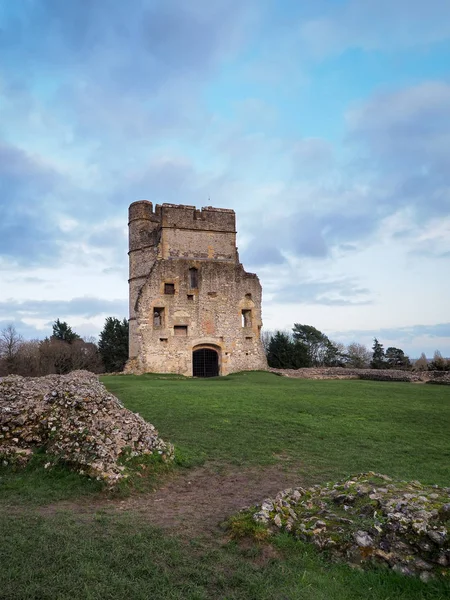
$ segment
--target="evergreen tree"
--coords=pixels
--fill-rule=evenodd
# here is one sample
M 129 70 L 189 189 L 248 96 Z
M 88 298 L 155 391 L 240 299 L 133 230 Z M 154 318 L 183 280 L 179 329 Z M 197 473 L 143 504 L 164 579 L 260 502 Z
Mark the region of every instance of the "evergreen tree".
M 377 339 L 378 338 L 374 338 L 374 343 L 372 349 L 373 353 L 372 354 L 371 368 L 376 369 L 381 369 L 386 367 L 386 363 L 384 349 L 382 343 L 381 345 Z
M 302 344 L 307 350 L 309 358 L 308 362 L 310 366 L 339 366 L 343 364 L 343 357 L 337 345 L 332 342 L 326 335 L 314 327 L 307 325 L 303 325 L 295 323 L 293 329 L 293 337 L 296 342 Z
M 405 355 L 403 350 L 394 347 L 390 347 L 386 349 L 385 357 L 389 368 L 398 369 L 406 369 L 410 368 L 411 364 L 408 356 Z
M 309 366 L 309 360 L 307 348 L 300 342 L 293 341 L 287 333 L 277 331 L 271 338 L 268 346 L 267 357 L 269 366 L 274 368 L 289 369 L 296 369 Z
M 74 332 L 70 326 L 65 322 L 61 322 L 58 318 L 53 324 L 53 332 L 51 338 L 62 341 L 68 342 L 69 344 L 76 340 L 81 340 L 80 336 Z
M 114 317 L 107 317 L 105 321 L 104 328 L 100 334 L 99 345 L 99 349 L 106 372 L 115 372 L 122 371 L 128 358 L 129 337 L 129 324 L 127 319 L 120 320 Z

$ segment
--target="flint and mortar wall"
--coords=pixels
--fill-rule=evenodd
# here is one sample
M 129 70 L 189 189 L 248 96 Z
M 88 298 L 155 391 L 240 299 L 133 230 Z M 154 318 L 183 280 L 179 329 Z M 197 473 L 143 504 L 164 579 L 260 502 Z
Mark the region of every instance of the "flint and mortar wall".
M 384 381 L 396 381 L 418 383 L 450 384 L 450 372 L 446 371 L 411 371 L 388 369 L 364 369 L 337 367 L 309 367 L 311 368 L 289 369 L 281 369 L 269 368 L 271 372 L 289 377 L 309 379 L 362 379 Z
M 130 246 L 130 358 L 127 369 L 137 372 L 169 372 L 192 375 L 192 353 L 194 348 L 201 346 L 214 348 L 219 354 L 220 375 L 237 371 L 268 368 L 260 339 L 261 319 L 261 286 L 256 275 L 247 273 L 240 263 L 236 246 L 235 212 L 231 210 L 208 207 L 198 210 L 192 206 L 164 204 L 153 207 L 151 202 L 141 201 L 130 205 L 129 224 Z M 189 271 L 192 267 L 198 270 L 198 287 L 191 287 Z M 250 311 L 251 323 L 244 327 L 242 321 L 242 310 Z M 157 326 L 154 321 L 154 309 L 162 309 L 161 324 Z M 178 326 L 187 326 L 187 336 L 175 335 L 181 330 L 174 330 Z M 164 287 L 166 283 L 174 285 L 174 294 L 167 294 Z

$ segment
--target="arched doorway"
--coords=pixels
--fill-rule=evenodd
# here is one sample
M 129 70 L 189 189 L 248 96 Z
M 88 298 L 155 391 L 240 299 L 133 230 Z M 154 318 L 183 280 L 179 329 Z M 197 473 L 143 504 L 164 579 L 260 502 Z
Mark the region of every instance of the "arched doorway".
M 193 377 L 215 377 L 219 375 L 219 356 L 217 351 L 211 348 L 201 348 L 193 351 Z

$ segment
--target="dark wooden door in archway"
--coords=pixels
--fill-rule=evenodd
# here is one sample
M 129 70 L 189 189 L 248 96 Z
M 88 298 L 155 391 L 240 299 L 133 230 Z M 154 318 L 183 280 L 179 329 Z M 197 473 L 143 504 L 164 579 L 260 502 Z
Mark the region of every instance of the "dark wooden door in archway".
M 219 375 L 219 365 L 218 354 L 215 350 L 208 348 L 201 348 L 193 351 L 193 377 L 214 377 Z

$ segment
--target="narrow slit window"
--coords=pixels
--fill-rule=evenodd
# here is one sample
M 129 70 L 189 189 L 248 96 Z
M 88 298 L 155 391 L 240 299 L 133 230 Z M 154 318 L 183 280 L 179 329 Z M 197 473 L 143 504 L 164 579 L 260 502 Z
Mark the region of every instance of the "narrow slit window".
M 187 331 L 188 327 L 185 325 L 177 325 L 175 326 L 174 327 L 174 335 L 178 337 L 186 337 L 187 335 Z
M 162 307 L 155 307 L 153 310 L 153 324 L 154 328 L 160 328 L 164 326 L 164 308 Z
M 252 326 L 252 317 L 251 310 L 247 310 L 245 309 L 243 310 L 242 311 L 242 327 L 247 328 L 248 328 Z
M 189 287 L 192 289 L 197 289 L 198 287 L 198 269 L 194 267 L 193 267 L 189 269 Z
M 165 283 L 164 286 L 164 294 L 169 295 L 174 295 L 175 293 L 175 284 L 173 283 Z

